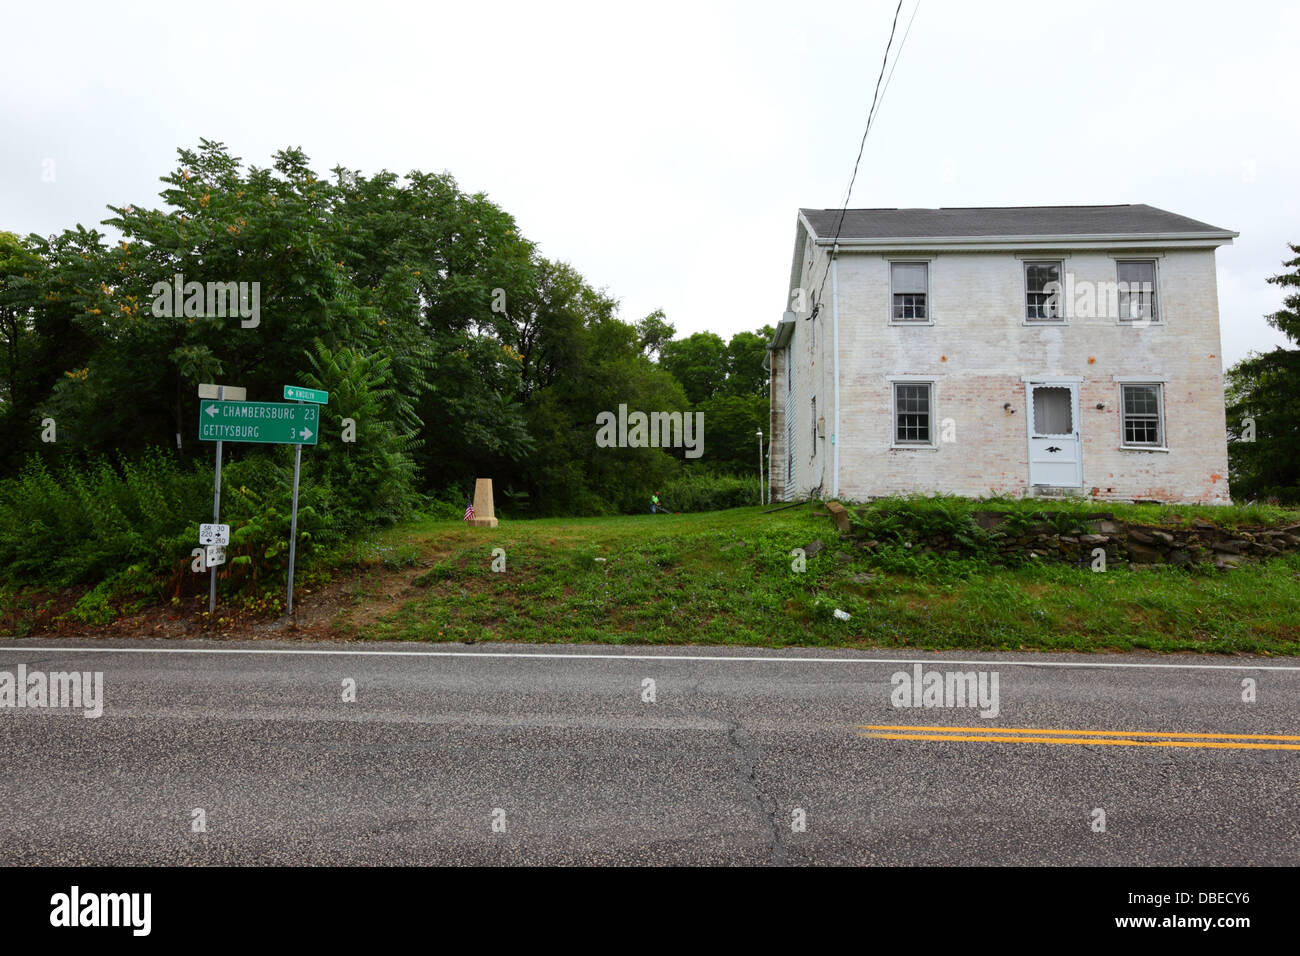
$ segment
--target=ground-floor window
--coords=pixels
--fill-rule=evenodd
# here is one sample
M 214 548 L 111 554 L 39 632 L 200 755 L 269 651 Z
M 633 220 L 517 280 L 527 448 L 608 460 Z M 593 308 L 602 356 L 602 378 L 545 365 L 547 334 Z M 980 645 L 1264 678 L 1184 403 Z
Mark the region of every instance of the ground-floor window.
M 894 443 L 898 445 L 928 445 L 933 443 L 932 414 L 933 384 L 928 382 L 898 382 L 893 384 L 894 424 Z
M 1121 384 L 1122 424 L 1122 442 L 1124 446 L 1143 447 L 1162 447 L 1164 442 L 1163 425 L 1163 386 L 1157 383 Z

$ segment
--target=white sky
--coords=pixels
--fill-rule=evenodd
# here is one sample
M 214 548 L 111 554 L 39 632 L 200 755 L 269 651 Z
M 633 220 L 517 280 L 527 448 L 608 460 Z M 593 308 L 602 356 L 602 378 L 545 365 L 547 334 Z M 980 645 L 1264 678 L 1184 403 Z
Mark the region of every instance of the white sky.
M 105 218 L 107 204 L 158 205 L 159 177 L 174 166 L 176 148 L 218 139 L 248 163 L 267 165 L 277 147 L 301 146 L 321 174 L 337 163 L 366 172 L 450 171 L 466 191 L 483 191 L 516 217 L 526 235 L 620 299 L 625 320 L 662 308 L 681 334 L 710 329 L 724 336 L 777 321 L 784 309 L 797 208 L 839 206 L 852 168 L 894 8 L 894 0 L 806 3 L 386 3 L 9 3 L 0 12 L 0 229 L 47 234 Z M 1292 109 L 1300 3 L 982 3 L 923 0 L 866 149 L 850 205 L 887 207 L 1147 203 L 1242 233 L 1217 255 L 1225 360 L 1286 341 L 1261 318 L 1281 305 L 1281 290 L 1265 283 L 1300 238 L 1300 129 Z M 904 0 L 897 44 L 917 2 Z M 55 182 L 42 182 L 43 162 L 53 159 Z

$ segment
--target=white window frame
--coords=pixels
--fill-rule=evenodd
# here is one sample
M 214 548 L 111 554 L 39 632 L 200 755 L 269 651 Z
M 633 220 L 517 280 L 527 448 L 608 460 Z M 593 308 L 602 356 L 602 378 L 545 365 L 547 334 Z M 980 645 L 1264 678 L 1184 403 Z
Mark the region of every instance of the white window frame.
M 1165 452 L 1169 451 L 1166 422 L 1165 382 L 1160 380 L 1135 378 L 1116 379 L 1119 389 L 1119 412 L 1120 450 Z M 1128 415 L 1125 403 L 1125 388 L 1137 386 L 1155 387 L 1157 402 L 1157 424 L 1159 440 L 1157 444 L 1129 443 L 1126 437 L 1126 422 Z
M 887 262 L 889 273 L 889 283 L 890 289 L 887 306 L 887 319 L 889 325 L 906 326 L 934 326 L 932 285 L 930 267 L 931 259 L 907 258 L 889 258 Z M 894 317 L 894 298 L 893 269 L 896 264 L 915 264 L 925 266 L 926 279 L 925 284 L 925 301 L 926 319 L 898 319 Z
M 938 444 L 936 423 L 938 422 L 937 411 L 937 384 L 934 379 L 918 378 L 889 377 L 888 382 L 890 390 L 890 448 L 904 450 L 928 449 L 937 450 Z M 928 427 L 929 437 L 928 441 L 898 441 L 897 386 L 927 386 L 929 403 L 928 414 L 929 418 Z
M 1021 258 L 1022 295 L 1021 300 L 1021 323 L 1027 326 L 1059 326 L 1068 325 L 1068 310 L 1066 305 L 1065 284 L 1065 260 L 1061 258 Z M 1029 314 L 1029 296 L 1031 292 L 1028 283 L 1028 270 L 1031 265 L 1055 264 L 1058 268 L 1058 282 L 1060 286 L 1057 296 L 1060 313 L 1056 318 L 1031 318 Z
M 1160 270 L 1158 258 L 1153 256 L 1125 256 L 1114 258 L 1116 271 L 1116 282 L 1120 282 L 1118 274 L 1120 265 L 1126 263 L 1151 263 L 1153 270 L 1152 310 L 1152 317 L 1148 320 L 1129 318 L 1125 318 L 1121 310 L 1117 308 L 1116 325 L 1142 328 L 1162 324 L 1163 318 L 1162 298 L 1160 286 Z

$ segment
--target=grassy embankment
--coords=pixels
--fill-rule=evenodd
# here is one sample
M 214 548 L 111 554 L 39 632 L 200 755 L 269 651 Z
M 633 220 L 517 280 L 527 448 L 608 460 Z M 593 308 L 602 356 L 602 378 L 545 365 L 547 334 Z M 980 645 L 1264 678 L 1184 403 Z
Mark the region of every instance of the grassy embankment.
M 1300 654 L 1300 556 L 1293 555 L 1232 569 L 1111 566 L 1102 574 L 1083 566 L 1030 562 L 1023 567 L 997 567 L 981 554 L 936 555 L 895 542 L 863 550 L 803 506 L 766 516 L 754 507 L 703 514 L 506 522 L 494 530 L 474 529 L 455 521 L 426 521 L 395 528 L 357 544 L 346 559 L 352 566 L 345 607 L 334 622 L 337 634 L 367 639 L 573 642 L 1084 650 L 1133 649 Z M 958 503 L 944 498 L 933 507 L 1031 511 L 1041 508 L 1113 512 L 1119 521 L 1183 525 L 1199 517 L 1227 527 L 1296 523 L 1300 513 L 1265 507 L 1202 508 L 1030 502 Z M 800 574 L 793 571 L 790 551 L 818 538 L 827 545 Z M 506 571 L 490 570 L 493 548 L 505 549 Z M 396 594 L 394 568 L 409 568 Z M 852 615 L 847 622 L 832 617 L 836 607 Z

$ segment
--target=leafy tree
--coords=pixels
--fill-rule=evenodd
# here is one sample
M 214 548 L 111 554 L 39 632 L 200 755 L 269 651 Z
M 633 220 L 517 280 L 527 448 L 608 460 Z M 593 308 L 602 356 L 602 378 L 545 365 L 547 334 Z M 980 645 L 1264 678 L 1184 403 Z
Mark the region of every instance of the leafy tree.
M 567 321 L 578 320 L 564 350 L 565 374 L 536 389 L 529 400 L 529 428 L 538 441 L 538 450 L 522 464 L 521 481 L 530 482 L 530 493 L 543 512 L 607 513 L 642 510 L 652 493 L 675 475 L 679 467 L 670 451 L 656 448 L 598 448 L 595 443 L 597 414 L 627 405 L 629 411 L 686 411 L 689 405 L 679 383 L 643 355 L 638 328 L 613 317 L 614 301 L 587 288 L 566 300 Z
M 53 383 L 57 374 L 49 365 L 50 353 L 36 332 L 36 317 L 45 311 L 44 264 L 32 246 L 11 232 L 0 232 L 0 444 L 0 461 L 12 472 L 26 454 L 35 450 L 39 416 L 35 414 L 37 404 Z
M 315 478 L 333 486 L 344 526 L 355 527 L 360 516 L 388 522 L 406 516 L 414 505 L 413 484 L 414 464 L 409 453 L 419 444 L 416 436 L 419 426 L 410 397 L 393 387 L 391 357 L 380 353 L 364 354 L 348 346 L 333 351 L 318 339 L 310 359 L 311 371 L 300 376 L 307 386 L 327 391 L 331 402 L 323 407 L 318 443 L 310 457 Z
M 742 475 L 755 473 L 758 465 L 758 440 L 756 432 L 762 428 L 766 444 L 768 427 L 768 400 L 762 396 L 721 394 L 699 405 L 697 410 L 703 413 L 706 436 L 704 462 L 713 470 Z
M 639 344 L 643 353 L 648 357 L 656 360 L 661 357 L 663 346 L 675 336 L 675 327 L 667 321 L 664 312 L 660 310 L 656 310 L 636 323 Z
M 123 235 L 117 244 L 80 225 L 49 238 L 0 236 L 0 470 L 13 476 L 26 455 L 84 460 L 105 488 L 115 487 L 102 462 L 125 471 L 145 454 L 201 459 L 184 465 L 189 475 L 211 452 L 194 440 L 197 383 L 218 381 L 245 386 L 253 400 L 278 400 L 283 384 L 301 383 L 329 389 L 320 444 L 303 462 L 313 481 L 313 522 L 328 520 L 335 529 L 406 513 L 416 490 L 467 487 L 476 476 L 490 476 L 546 513 L 642 510 L 650 492 L 697 466 L 677 449 L 595 447 L 596 415 L 621 405 L 646 412 L 707 410 L 706 468 L 746 469 L 766 382 L 764 332 L 738 334 L 729 344 L 708 332 L 673 341 L 674 328 L 660 309 L 631 324 L 618 318 L 618 302 L 567 264 L 542 258 L 511 217 L 482 194 L 464 194 L 449 174 L 379 172 L 371 177 L 339 166 L 320 178 L 300 149 L 281 150 L 268 167 L 246 166 L 220 143 L 201 139 L 163 178 L 159 207 L 111 206 L 107 223 Z M 270 541 L 279 520 L 288 449 L 233 444 L 226 456 L 266 485 L 248 489 Z M 256 287 L 258 316 L 210 317 L 170 309 L 175 278 L 187 283 Z M 58 422 L 58 447 L 39 442 L 39 420 L 49 414 Z M 341 441 L 344 418 L 355 423 L 356 442 Z
M 1226 374 L 1229 430 L 1230 478 L 1234 494 L 1241 498 L 1274 497 L 1288 503 L 1300 501 L 1300 381 L 1300 349 L 1278 348 L 1263 354 L 1253 353 L 1232 367 Z M 1286 290 L 1282 308 L 1265 319 L 1293 342 L 1300 343 L 1300 246 L 1288 244 L 1295 257 L 1282 263 L 1290 270 L 1265 280 Z
M 727 346 L 723 339 L 714 333 L 699 332 L 682 339 L 673 340 L 663 344 L 660 365 L 680 382 L 693 406 L 710 399 L 721 390 L 726 379 L 728 368 Z
M 726 356 L 727 368 L 726 392 L 731 395 L 753 395 L 765 397 L 769 394 L 769 381 L 767 343 L 771 341 L 774 331 L 771 326 L 765 326 L 757 332 L 740 332 L 735 334 L 728 343 Z
M 40 259 L 13 233 L 0 231 L 0 338 L 3 344 L 0 354 L 0 402 L 7 411 L 25 396 L 24 381 L 25 363 L 36 343 L 31 328 L 31 318 L 38 294 L 37 277 L 41 270 Z

